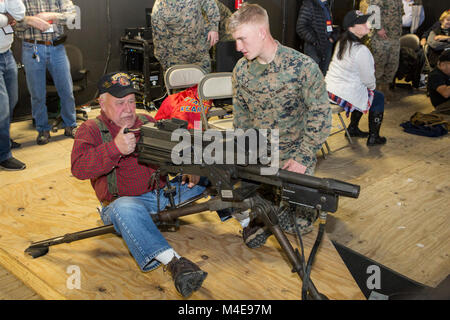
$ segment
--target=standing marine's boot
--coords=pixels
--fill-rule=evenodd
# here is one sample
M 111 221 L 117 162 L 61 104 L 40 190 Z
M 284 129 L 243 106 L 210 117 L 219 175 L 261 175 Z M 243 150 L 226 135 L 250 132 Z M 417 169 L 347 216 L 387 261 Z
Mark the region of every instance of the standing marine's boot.
M 369 111 L 369 136 L 367 142 L 367 146 L 372 146 L 380 144 L 385 144 L 387 140 L 386 139 L 385 137 L 381 137 L 379 134 L 381 125 L 383 118 L 383 112 L 377 112 Z
M 348 132 L 351 137 L 364 137 L 362 138 L 368 137 L 369 133 L 367 132 L 361 131 L 358 126 L 363 113 L 357 110 L 355 110 L 351 112 L 351 114 L 350 123 L 347 129 Z

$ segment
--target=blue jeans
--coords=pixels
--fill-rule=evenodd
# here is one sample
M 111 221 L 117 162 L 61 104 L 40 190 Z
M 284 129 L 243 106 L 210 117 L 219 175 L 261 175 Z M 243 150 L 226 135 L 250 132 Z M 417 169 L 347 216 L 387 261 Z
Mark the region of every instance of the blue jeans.
M 370 106 L 370 111 L 375 112 L 381 113 L 384 112 L 384 95 L 382 92 L 375 90 L 374 91 L 374 96 L 371 107 Z
M 10 123 L 15 105 L 17 104 L 18 98 L 17 67 L 16 62 L 10 49 L 4 53 L 0 53 L 0 162 L 8 159 L 12 157 L 10 146 Z
M 159 254 L 171 247 L 158 229 L 150 216 L 157 213 L 157 196 L 156 191 L 152 191 L 139 196 L 127 196 L 121 197 L 102 209 L 101 214 L 102 221 L 106 224 L 113 224 L 116 232 L 120 234 L 125 241 L 132 255 L 142 271 L 149 271 L 159 266 L 160 262 L 154 259 Z M 191 188 L 187 188 L 187 183 L 182 186 L 180 182 L 176 182 L 171 184 L 176 187 L 177 192 L 174 198 L 176 204 L 183 202 L 202 193 L 206 187 L 198 185 Z M 159 198 L 160 200 L 160 210 L 164 210 L 169 203 L 168 197 L 167 199 L 161 190 Z
M 48 68 L 60 99 L 61 111 L 61 116 L 65 127 L 75 127 L 76 123 L 75 102 L 73 92 L 73 85 L 70 70 L 70 64 L 63 45 L 53 46 L 49 46 L 29 43 L 24 41 L 22 47 L 22 60 L 25 68 L 27 84 L 31 97 L 32 115 L 35 120 L 36 128 L 39 132 L 46 131 L 50 131 L 51 127 L 48 122 L 48 118 L 46 102 L 46 69 Z

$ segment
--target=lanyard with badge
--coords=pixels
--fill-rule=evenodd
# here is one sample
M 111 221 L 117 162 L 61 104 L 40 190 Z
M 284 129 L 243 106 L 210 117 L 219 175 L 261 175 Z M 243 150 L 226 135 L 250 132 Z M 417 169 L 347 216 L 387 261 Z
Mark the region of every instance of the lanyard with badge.
M 8 26 L 2 27 L 2 31 L 3 31 L 5 35 L 13 34 L 14 32 L 14 31 L 10 24 L 6 25 Z
M 7 26 L 1 28 L 4 34 L 7 35 L 14 33 L 14 31 L 11 25 L 10 24 L 6 25 Z M 6 11 L 4 12 L 0 13 L 3 14 L 6 16 L 7 12 Z M 9 21 L 9 18 L 8 19 Z
M 328 33 L 332 33 L 333 31 L 332 21 L 331 10 L 327 1 L 320 0 L 320 4 L 324 12 L 326 19 L 326 32 Z
M 326 23 L 326 29 L 328 33 L 334 32 L 333 31 L 332 22 L 331 20 L 327 20 Z
M 40 59 L 37 48 L 37 42 L 36 39 L 33 48 L 33 53 L 32 58 L 36 60 L 39 64 L 40 60 Z M 40 32 L 44 34 L 53 33 L 54 31 L 53 21 L 52 20 L 48 20 L 50 21 L 46 21 L 50 24 L 50 27 L 46 30 Z M 44 12 L 47 10 L 43 10 L 41 5 L 41 1 L 39 0 L 38 0 L 38 4 L 39 12 Z

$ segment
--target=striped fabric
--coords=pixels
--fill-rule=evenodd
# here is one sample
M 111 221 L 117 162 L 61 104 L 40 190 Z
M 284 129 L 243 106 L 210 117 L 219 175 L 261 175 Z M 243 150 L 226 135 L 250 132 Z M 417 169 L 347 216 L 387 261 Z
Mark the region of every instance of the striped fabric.
M 27 25 L 24 20 L 17 23 L 15 29 L 17 37 L 23 39 L 45 41 L 51 41 L 63 35 L 64 33 L 64 25 L 65 25 L 75 19 L 77 12 L 71 0 L 22 0 L 26 8 L 26 16 L 34 16 L 42 12 L 54 12 L 59 13 L 58 20 L 52 22 L 54 32 L 45 33 L 40 31 L 40 30 Z
M 328 92 L 329 99 L 334 103 L 340 106 L 345 109 L 347 118 L 351 112 L 356 109 L 357 110 L 365 114 L 368 112 L 372 104 L 374 96 L 374 91 L 370 89 L 367 89 L 368 93 L 368 96 L 367 109 L 361 109 L 353 105 L 349 102 L 345 100 L 330 92 Z

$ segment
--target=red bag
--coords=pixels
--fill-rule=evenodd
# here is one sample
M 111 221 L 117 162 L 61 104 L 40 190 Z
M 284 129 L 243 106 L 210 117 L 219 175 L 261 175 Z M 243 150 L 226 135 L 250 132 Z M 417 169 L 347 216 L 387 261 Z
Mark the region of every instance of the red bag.
M 197 85 L 196 85 L 183 91 L 170 95 L 164 100 L 155 116 L 156 120 L 176 118 L 187 121 L 188 123 L 188 129 L 194 129 L 194 121 L 201 121 L 201 111 L 202 107 L 197 92 Z M 206 115 L 212 104 L 211 99 L 203 102 L 205 108 L 205 113 Z

